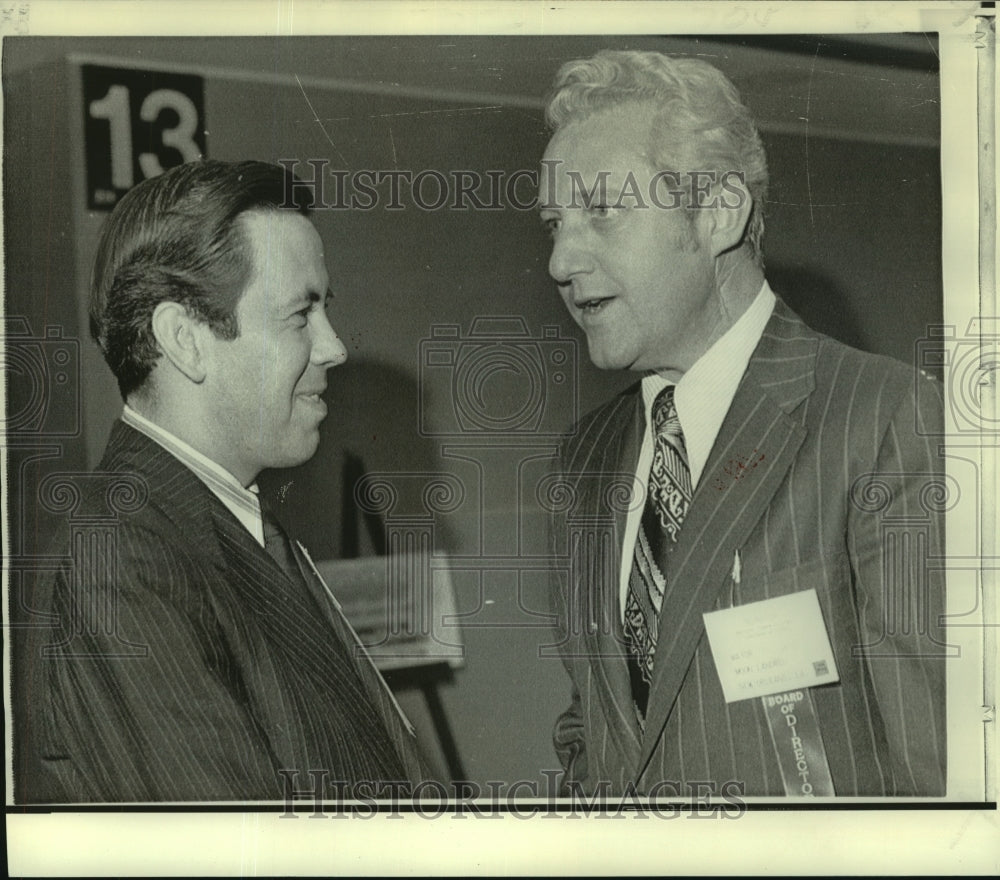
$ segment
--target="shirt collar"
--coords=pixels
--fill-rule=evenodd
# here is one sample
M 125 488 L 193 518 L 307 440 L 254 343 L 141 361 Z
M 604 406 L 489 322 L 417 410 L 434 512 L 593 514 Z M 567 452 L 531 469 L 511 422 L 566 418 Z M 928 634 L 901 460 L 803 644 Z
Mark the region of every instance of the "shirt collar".
M 765 280 L 753 302 L 743 314 L 698 360 L 676 384 L 675 401 L 686 445 L 693 488 L 697 485 L 723 421 L 732 404 L 737 388 L 774 308 L 776 297 Z M 651 409 L 656 397 L 665 388 L 674 383 L 652 372 L 642 380 L 642 393 L 648 432 L 651 421 Z
M 166 450 L 192 471 L 238 519 L 258 541 L 263 546 L 264 540 L 257 483 L 246 488 L 227 470 L 161 426 L 151 421 L 126 404 L 122 416 L 123 422 L 148 437 Z

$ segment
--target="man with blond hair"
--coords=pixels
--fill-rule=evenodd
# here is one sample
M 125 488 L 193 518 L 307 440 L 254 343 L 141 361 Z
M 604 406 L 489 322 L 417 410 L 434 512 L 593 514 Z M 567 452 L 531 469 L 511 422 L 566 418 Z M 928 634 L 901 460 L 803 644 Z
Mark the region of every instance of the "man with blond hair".
M 946 790 L 943 582 L 921 560 L 943 553 L 942 511 L 927 502 L 943 471 L 931 436 L 940 433 L 942 405 L 940 384 L 889 358 L 863 353 L 809 329 L 771 289 L 764 277 L 762 251 L 768 172 L 764 151 L 751 115 L 728 78 L 706 62 L 648 52 L 606 52 L 562 66 L 546 114 L 553 133 L 542 162 L 539 209 L 553 240 L 549 269 L 568 310 L 583 331 L 595 366 L 641 373 L 641 381 L 579 422 L 563 444 L 560 469 L 575 501 L 574 517 L 608 523 L 607 541 L 567 541 L 570 565 L 552 580 L 559 650 L 572 683 L 571 705 L 557 720 L 554 739 L 567 790 L 700 797 L 706 794 L 847 796 L 944 795 Z M 911 521 L 922 522 L 919 540 L 903 548 L 884 539 L 886 518 Z M 632 503 L 612 509 L 613 485 L 624 478 L 633 485 Z M 553 517 L 553 539 L 566 542 L 570 523 L 563 515 Z

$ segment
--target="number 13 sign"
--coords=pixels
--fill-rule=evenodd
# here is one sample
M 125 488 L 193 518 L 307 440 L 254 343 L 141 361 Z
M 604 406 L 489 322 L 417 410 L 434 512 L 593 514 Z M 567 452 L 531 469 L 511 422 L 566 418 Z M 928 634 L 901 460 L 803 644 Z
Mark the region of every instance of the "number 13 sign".
M 122 195 L 136 183 L 154 177 L 173 166 L 198 159 L 206 154 L 203 79 L 195 75 L 166 73 L 134 68 L 116 68 L 85 64 L 81 68 L 83 89 L 84 123 L 89 208 L 110 210 Z

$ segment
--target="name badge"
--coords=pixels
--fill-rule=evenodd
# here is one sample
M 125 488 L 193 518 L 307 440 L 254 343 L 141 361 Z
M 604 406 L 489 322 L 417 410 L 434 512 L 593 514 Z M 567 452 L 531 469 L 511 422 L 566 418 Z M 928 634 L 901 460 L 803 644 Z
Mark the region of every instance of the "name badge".
M 703 614 L 710 646 L 725 698 L 728 703 L 839 681 L 839 677 L 815 588 L 782 596 Z

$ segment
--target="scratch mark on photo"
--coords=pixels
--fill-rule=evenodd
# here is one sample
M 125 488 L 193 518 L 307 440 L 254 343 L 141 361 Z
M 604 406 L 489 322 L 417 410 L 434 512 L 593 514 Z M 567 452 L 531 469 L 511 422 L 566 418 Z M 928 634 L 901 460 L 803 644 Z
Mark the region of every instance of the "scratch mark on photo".
M 806 108 L 804 120 L 805 124 L 805 172 L 810 219 L 810 225 L 815 229 L 812 199 L 811 178 L 809 156 L 809 132 L 811 99 L 814 73 L 821 44 L 818 40 L 810 69 L 806 102 Z
M 306 102 L 312 114 L 314 120 L 337 155 L 344 167 L 346 167 L 347 163 L 345 158 L 339 150 L 327 131 L 322 122 L 306 92 L 299 78 L 298 74 L 295 74 L 295 79 Z

